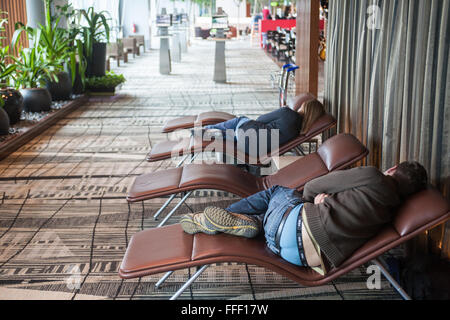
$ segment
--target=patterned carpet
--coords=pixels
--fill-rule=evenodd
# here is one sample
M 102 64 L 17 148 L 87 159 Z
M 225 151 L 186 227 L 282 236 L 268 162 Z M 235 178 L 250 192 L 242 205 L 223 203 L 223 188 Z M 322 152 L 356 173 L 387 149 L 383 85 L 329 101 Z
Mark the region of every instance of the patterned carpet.
M 155 290 L 155 284 L 162 274 L 135 280 L 124 281 L 119 278 L 117 272 L 131 236 L 137 232 L 158 225 L 151 217 L 165 199 L 157 199 L 129 206 L 125 200 L 128 188 L 137 175 L 173 167 L 173 161 L 150 163 L 144 161 L 145 155 L 155 143 L 176 136 L 159 133 L 165 120 L 182 115 L 190 115 L 209 110 L 218 110 L 254 117 L 272 110 L 278 105 L 277 92 L 270 87 L 269 74 L 279 69 L 260 49 L 242 41 L 232 41 L 227 44 L 228 84 L 217 84 L 212 81 L 214 42 L 195 40 L 180 63 L 174 64 L 172 76 L 161 76 L 158 71 L 158 51 L 150 51 L 115 70 L 124 74 L 128 80 L 116 98 L 94 99 L 18 150 L 0 163 L 0 299 L 168 299 L 196 269 L 175 272 L 161 289 Z M 211 266 L 181 298 L 192 299 L 399 299 L 399 295 L 383 280 L 381 290 L 368 290 L 366 268 L 360 268 L 328 285 L 316 288 L 305 288 L 277 274 L 257 266 L 231 263 Z M 181 214 L 200 210 L 208 205 L 225 206 L 237 200 L 235 196 L 221 192 L 197 191 L 168 223 L 176 223 Z

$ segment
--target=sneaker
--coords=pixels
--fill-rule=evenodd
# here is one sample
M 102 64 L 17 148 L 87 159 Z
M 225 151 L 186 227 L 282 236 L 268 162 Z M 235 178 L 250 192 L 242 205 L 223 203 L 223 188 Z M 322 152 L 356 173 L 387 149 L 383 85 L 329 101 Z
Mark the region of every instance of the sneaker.
M 186 233 L 191 234 L 204 233 L 210 235 L 214 235 L 218 233 L 218 231 L 211 229 L 206 226 L 205 221 L 206 220 L 203 213 L 196 213 L 194 214 L 188 214 L 183 216 L 180 221 L 182 228 Z
M 240 214 L 232 213 L 220 208 L 213 207 L 209 207 L 205 209 L 204 214 L 206 220 L 205 222 L 208 229 L 214 230 L 228 234 L 248 238 L 253 238 L 259 235 L 261 229 L 261 225 L 258 220 L 248 216 Z

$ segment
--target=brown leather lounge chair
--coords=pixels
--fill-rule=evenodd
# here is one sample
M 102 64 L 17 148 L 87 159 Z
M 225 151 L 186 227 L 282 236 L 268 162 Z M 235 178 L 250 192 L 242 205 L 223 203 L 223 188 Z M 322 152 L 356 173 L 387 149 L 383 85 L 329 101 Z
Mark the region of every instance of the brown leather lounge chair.
M 333 171 L 347 168 L 367 156 L 368 150 L 351 134 L 340 134 L 329 139 L 322 144 L 316 153 L 313 153 L 301 158 L 273 175 L 264 177 L 257 177 L 235 166 L 223 164 L 210 165 L 202 164 L 192 164 L 177 168 L 151 173 L 137 177 L 130 189 L 127 200 L 131 202 L 143 201 L 169 195 L 171 196 L 155 215 L 155 220 L 175 198 L 177 194 L 183 194 L 183 198 L 177 205 L 166 217 L 159 226 L 163 226 L 179 207 L 190 197 L 194 190 L 203 189 L 211 189 L 229 192 L 242 197 L 247 197 L 260 191 L 265 190 L 277 185 L 303 190 L 304 185 L 309 181 Z
M 192 137 L 182 139 L 178 141 L 166 141 L 156 144 L 145 159 L 149 162 L 154 162 L 182 156 L 181 162 L 176 166 L 179 167 L 187 160 L 189 156 L 194 157 L 202 152 L 213 151 L 223 153 L 232 157 L 244 163 L 256 165 L 262 165 L 270 163 L 271 157 L 282 155 L 292 150 L 297 151 L 297 153 L 304 155 L 305 154 L 297 147 L 336 125 L 336 119 L 330 115 L 325 115 L 317 120 L 308 133 L 301 135 L 285 144 L 280 146 L 277 150 L 274 150 L 269 154 L 258 157 L 253 157 L 236 148 L 236 143 L 225 140 L 215 141 L 214 139 L 210 141 Z
M 433 189 L 429 189 L 415 195 L 406 201 L 397 212 L 393 221 L 388 225 L 376 236 L 355 252 L 350 258 L 337 268 L 322 276 L 310 269 L 298 267 L 287 262 L 275 255 L 267 248 L 263 239 L 248 239 L 230 236 L 225 234 L 210 236 L 203 234 L 190 235 L 183 232 L 179 224 L 166 227 L 143 231 L 133 236 L 130 242 L 119 271 L 120 277 L 124 279 L 136 278 L 170 271 L 156 284 L 157 288 L 170 276 L 173 271 L 193 267 L 201 267 L 193 277 L 186 282 L 171 299 L 177 299 L 201 274 L 210 265 L 216 263 L 232 262 L 243 263 L 261 266 L 283 275 L 304 286 L 321 286 L 372 260 L 375 264 L 379 266 L 382 272 L 404 299 L 410 298 L 395 281 L 384 267 L 381 258 L 376 258 L 389 250 L 436 226 L 445 222 L 450 218 L 450 204 L 439 192 Z
M 208 112 L 205 112 L 198 115 L 181 117 L 167 121 L 164 126 L 162 130 L 163 133 L 168 133 L 184 129 L 189 129 L 202 126 L 211 125 L 227 121 L 232 119 L 236 117 L 235 115 L 225 112 L 212 111 Z M 316 99 L 316 97 L 310 93 L 304 93 L 295 97 L 289 101 L 288 106 L 293 110 L 298 111 L 304 102 Z
M 239 150 L 234 142 L 224 141 L 209 141 L 191 137 L 182 139 L 177 141 L 167 141 L 161 142 L 155 145 L 147 156 L 147 161 L 154 162 L 169 159 L 173 157 L 183 157 L 176 167 L 180 167 L 191 155 L 191 161 L 199 154 L 206 151 L 213 151 L 227 155 L 243 163 L 260 166 L 270 162 L 271 157 L 282 155 L 292 150 L 299 154 L 304 155 L 303 151 L 297 147 L 336 125 L 336 119 L 332 116 L 327 114 L 320 118 L 305 135 L 301 135 L 268 154 L 258 157 L 253 157 Z M 199 118 L 203 125 L 216 123 L 228 120 L 236 116 L 227 114 L 219 120 L 221 113 L 213 112 L 202 114 L 195 118 Z M 298 111 L 303 103 L 314 98 L 310 93 L 300 95 L 291 100 L 291 109 Z M 175 119 L 170 128 L 172 130 L 193 127 L 191 116 L 186 118 Z M 169 130 L 167 126 L 165 130 Z

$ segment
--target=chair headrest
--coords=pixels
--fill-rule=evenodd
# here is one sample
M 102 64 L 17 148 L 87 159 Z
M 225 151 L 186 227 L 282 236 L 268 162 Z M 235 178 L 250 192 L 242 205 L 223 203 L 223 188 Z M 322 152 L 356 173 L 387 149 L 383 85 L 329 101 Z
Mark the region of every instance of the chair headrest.
M 322 144 L 317 151 L 319 155 L 329 171 L 337 170 L 341 167 L 346 164 L 350 161 L 361 156 L 361 159 L 364 155 L 368 155 L 368 151 L 364 145 L 354 136 L 350 134 L 340 134 L 329 139 Z
M 298 112 L 301 107 L 303 104 L 304 103 L 311 100 L 315 100 L 316 98 L 313 94 L 309 93 L 302 93 L 297 96 L 290 99 L 289 98 L 287 103 L 290 109 L 291 108 L 293 110 Z
M 328 114 L 325 114 L 316 121 L 311 127 L 309 131 L 304 134 L 305 136 L 309 137 L 313 137 L 323 132 L 324 128 L 328 128 L 336 125 L 336 119 L 332 116 Z
M 393 224 L 397 232 L 402 236 L 404 236 L 444 216 L 449 214 L 450 209 L 450 205 L 447 199 L 446 199 L 435 189 L 430 187 L 430 188 L 414 195 L 409 198 L 406 201 L 398 211 Z

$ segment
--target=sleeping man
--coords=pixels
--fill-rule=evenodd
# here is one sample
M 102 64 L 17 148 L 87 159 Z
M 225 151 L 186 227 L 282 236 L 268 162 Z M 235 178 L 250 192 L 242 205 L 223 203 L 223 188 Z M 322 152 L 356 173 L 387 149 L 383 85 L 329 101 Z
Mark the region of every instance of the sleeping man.
M 307 183 L 302 194 L 294 190 L 279 186 L 261 192 L 235 203 L 225 210 L 212 207 L 206 208 L 204 212 L 184 216 L 180 221 L 185 232 L 192 234 L 201 232 L 213 235 L 219 233 L 223 233 L 250 238 L 256 237 L 263 231 L 268 246 L 273 252 L 292 264 L 303 267 L 309 267 L 324 275 L 330 267 L 338 267 L 359 248 L 381 231 L 383 227 L 393 219 L 392 213 L 405 198 L 427 187 L 427 171 L 418 162 L 405 162 L 383 173 L 373 167 L 363 167 L 331 173 Z

